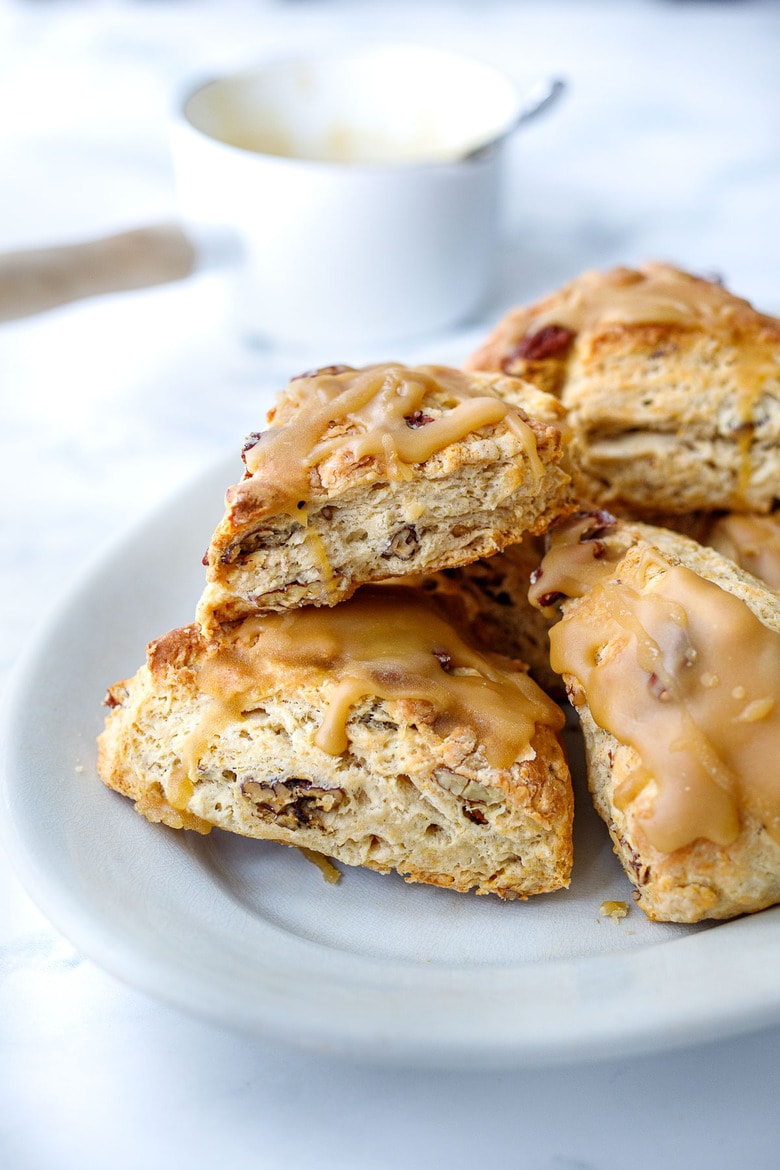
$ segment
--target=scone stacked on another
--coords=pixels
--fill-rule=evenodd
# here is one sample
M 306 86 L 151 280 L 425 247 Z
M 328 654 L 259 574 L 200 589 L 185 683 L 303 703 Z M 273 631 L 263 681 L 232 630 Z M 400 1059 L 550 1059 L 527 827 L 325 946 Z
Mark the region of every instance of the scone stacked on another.
M 560 700 L 565 697 L 560 678 L 551 668 L 549 657 L 549 638 L 550 618 L 529 602 L 528 596 L 531 579 L 544 554 L 544 537 L 529 537 L 520 543 L 509 546 L 496 555 L 460 567 L 416 578 L 424 592 L 434 596 L 447 611 L 458 629 L 466 629 L 479 644 L 523 662 L 534 680 L 549 694 Z
M 647 264 L 636 270 L 618 268 L 608 272 L 587 272 L 537 304 L 510 311 L 466 365 L 471 370 L 496 371 L 520 377 L 561 398 L 572 434 L 571 457 L 580 498 L 593 504 L 636 514 L 664 514 L 680 518 L 698 510 L 768 513 L 780 497 L 780 320 L 758 312 L 718 284 L 661 264 Z
M 411 369 L 395 364 L 357 370 L 338 366 L 296 379 L 276 401 L 266 433 L 252 436 L 245 450 L 246 476 L 228 492 L 226 513 L 209 547 L 206 587 L 193 624 L 149 644 L 146 666 L 108 692 L 111 712 L 99 741 L 99 772 L 106 784 L 131 798 L 148 819 L 206 832 L 212 827 L 307 848 L 331 858 L 458 890 L 522 898 L 568 886 L 572 857 L 572 797 L 569 771 L 558 739 L 564 716 L 518 662 L 495 651 L 492 633 L 468 634 L 481 609 L 465 588 L 457 602 L 453 580 L 435 574 L 458 568 L 542 530 L 574 507 L 559 429 L 560 403 L 515 379 L 430 367 Z M 517 646 L 496 628 L 504 652 Z
M 100 740 L 99 770 L 104 782 L 130 798 L 148 819 L 206 832 L 212 827 L 302 847 L 345 863 L 401 873 L 409 880 L 515 899 L 568 886 L 572 857 L 572 797 L 569 773 L 558 738 L 564 716 L 516 662 L 478 649 L 459 633 L 433 600 L 412 587 L 370 587 L 333 609 L 307 608 L 243 619 L 209 642 L 194 625 L 150 644 L 147 663 L 134 678 L 111 688 L 109 701 L 114 707 Z
M 359 369 L 333 367 L 293 380 L 277 399 L 264 432 L 250 437 L 244 452 L 245 476 L 228 491 L 225 516 L 214 534 L 207 556 L 207 585 L 198 609 L 198 622 L 208 631 L 251 613 L 278 611 L 309 604 L 332 606 L 348 598 L 359 586 L 410 573 L 428 573 L 473 562 L 541 531 L 575 507 L 569 477 L 562 465 L 561 404 L 515 378 L 492 374 L 471 375 L 441 366 L 411 368 L 394 363 Z
M 534 581 L 531 598 L 542 608 L 560 607 L 563 617 L 550 631 L 552 666 L 562 675 L 583 727 L 591 791 L 642 909 L 654 920 L 684 922 L 728 918 L 780 902 L 780 605 L 775 593 L 718 553 L 672 531 L 616 520 L 606 512 L 586 513 L 559 526 Z

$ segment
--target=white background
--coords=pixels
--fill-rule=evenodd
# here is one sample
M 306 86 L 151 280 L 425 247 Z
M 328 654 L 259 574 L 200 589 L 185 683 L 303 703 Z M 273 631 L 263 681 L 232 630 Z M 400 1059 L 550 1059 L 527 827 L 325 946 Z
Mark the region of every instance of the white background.
M 121 0 L 6 0 L 0 6 L 0 249 L 75 240 L 176 215 L 166 124 L 177 91 L 192 78 L 246 65 L 284 49 L 340 43 L 345 37 L 388 35 L 463 49 L 502 65 L 523 85 L 556 74 L 571 82 L 566 104 L 522 134 L 512 147 L 504 259 L 493 301 L 461 330 L 393 353 L 325 353 L 302 344 L 295 352 L 246 348 L 230 327 L 225 277 L 218 271 L 175 286 L 94 301 L 0 328 L 0 506 L 2 513 L 0 676 L 4 684 L 39 621 L 101 545 L 202 466 L 238 447 L 244 434 L 259 427 L 270 392 L 311 364 L 384 358 L 458 361 L 507 306 L 534 298 L 585 268 L 665 258 L 700 272 L 721 274 L 732 289 L 767 311 L 780 313 L 780 118 L 780 6 L 769 2 L 699 0 L 408 2 Z M 780 1030 L 662 1055 L 566 1068 L 471 1075 L 358 1068 L 256 1043 L 180 1014 L 115 981 L 73 950 L 32 905 L 0 854 L 0 1165 L 19 1170 L 200 1166 L 302 1168 L 526 1166 L 534 1169 L 777 1166 L 780 1120 L 775 1099 Z

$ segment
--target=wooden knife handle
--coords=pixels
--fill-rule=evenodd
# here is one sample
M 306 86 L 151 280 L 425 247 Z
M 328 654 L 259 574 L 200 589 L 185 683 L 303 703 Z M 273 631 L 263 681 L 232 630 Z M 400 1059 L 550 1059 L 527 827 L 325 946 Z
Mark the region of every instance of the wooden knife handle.
M 160 224 L 133 230 L 90 242 L 8 253 L 0 257 L 0 322 L 21 318 L 79 299 L 114 292 L 148 287 L 181 279 L 193 273 L 196 262 L 196 249 L 181 228 L 173 224 Z

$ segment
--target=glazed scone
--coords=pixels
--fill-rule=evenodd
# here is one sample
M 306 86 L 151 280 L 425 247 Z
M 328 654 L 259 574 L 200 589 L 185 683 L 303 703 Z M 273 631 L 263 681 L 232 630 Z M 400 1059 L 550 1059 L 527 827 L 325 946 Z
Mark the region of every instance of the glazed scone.
M 616 521 L 606 513 L 592 513 L 564 523 L 555 535 L 532 588 L 532 598 L 542 606 L 560 605 L 564 616 L 550 631 L 552 666 L 563 676 L 584 732 L 589 782 L 597 810 L 607 824 L 617 854 L 636 889 L 635 899 L 652 920 L 682 922 L 721 919 L 759 910 L 780 901 L 780 606 L 777 595 L 715 551 L 667 530 Z
M 475 648 L 458 633 L 434 600 L 410 586 L 370 587 L 333 609 L 311 607 L 247 619 L 207 641 L 196 625 L 176 630 L 148 646 L 147 664 L 131 679 L 111 687 L 107 701 L 111 709 L 99 742 L 99 773 L 106 784 L 132 799 L 147 819 L 207 833 L 212 826 L 248 836 L 302 847 L 345 863 L 401 873 L 407 880 L 514 899 L 566 887 L 572 861 L 572 798 L 569 772 L 558 736 L 564 720 L 560 710 L 512 660 Z
M 780 495 L 780 320 L 760 313 L 716 283 L 662 264 L 648 264 L 635 271 L 623 267 L 605 273 L 588 272 L 537 304 L 509 312 L 466 365 L 470 370 L 492 370 L 516 375 L 558 395 L 566 408 L 573 438 L 571 454 L 581 497 L 595 504 L 677 514 L 713 509 L 768 512 Z
M 207 553 L 207 585 L 198 609 L 198 621 L 207 632 L 252 613 L 279 611 L 306 604 L 334 606 L 363 584 L 460 565 L 494 553 L 528 533 L 538 533 L 574 507 L 568 473 L 562 468 L 563 442 L 557 426 L 564 413 L 558 401 L 515 379 L 489 374 L 475 376 L 444 367 L 410 368 L 395 364 L 360 369 L 333 367 L 293 380 L 277 399 L 264 433 L 251 436 L 244 451 L 245 476 L 227 492 L 227 509 Z

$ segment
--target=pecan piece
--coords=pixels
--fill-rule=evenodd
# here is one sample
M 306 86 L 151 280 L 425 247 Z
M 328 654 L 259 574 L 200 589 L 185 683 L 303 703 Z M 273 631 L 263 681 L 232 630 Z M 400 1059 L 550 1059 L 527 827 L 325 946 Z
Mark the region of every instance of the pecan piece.
M 564 593 L 557 591 L 552 591 L 545 594 L 539 595 L 536 601 L 537 608 L 544 609 L 554 606 L 565 597 Z
M 383 560 L 395 557 L 402 560 L 409 560 L 417 553 L 419 546 L 419 538 L 415 527 L 410 524 L 401 528 L 390 538 L 381 554 Z
M 220 560 L 225 564 L 241 563 L 248 556 L 257 551 L 275 549 L 283 547 L 287 544 L 294 531 L 302 526 L 296 521 L 287 527 L 278 529 L 271 528 L 259 529 L 244 535 L 238 540 L 231 542 L 222 555 Z
M 636 886 L 646 885 L 650 879 L 651 873 L 650 867 L 642 863 L 640 855 L 634 848 L 629 841 L 617 834 L 614 824 L 610 827 L 623 852 L 625 863 L 629 866 L 635 877 L 628 876 Z
M 404 420 L 410 429 L 418 429 L 433 422 L 433 417 L 424 413 L 418 409 L 410 415 L 406 416 Z
M 241 784 L 241 793 L 250 800 L 263 820 L 272 821 L 280 827 L 290 829 L 321 823 L 323 815 L 331 812 L 341 804 L 345 795 L 342 789 L 331 789 L 315 786 L 309 781 L 297 778 L 280 779 L 268 781 L 246 780 Z
M 481 825 L 489 824 L 487 818 L 481 810 L 475 805 L 464 801 L 463 810 L 463 815 L 473 823 Z
M 494 805 L 502 803 L 503 797 L 499 789 L 491 788 L 447 769 L 441 768 L 434 775 L 436 782 L 444 789 L 472 806 L 476 803 L 482 805 Z

